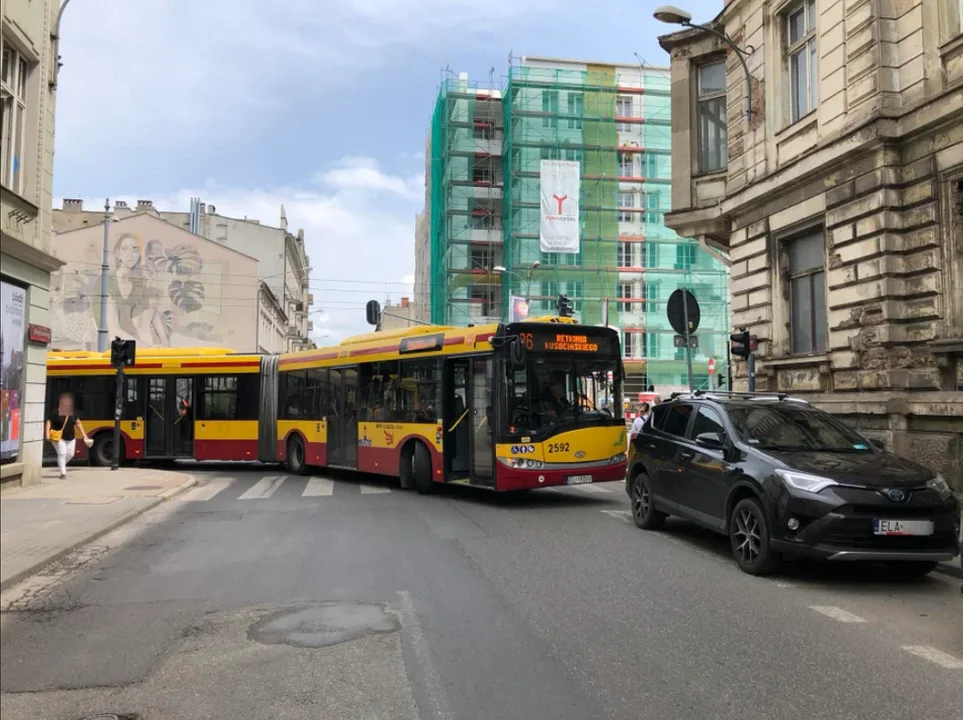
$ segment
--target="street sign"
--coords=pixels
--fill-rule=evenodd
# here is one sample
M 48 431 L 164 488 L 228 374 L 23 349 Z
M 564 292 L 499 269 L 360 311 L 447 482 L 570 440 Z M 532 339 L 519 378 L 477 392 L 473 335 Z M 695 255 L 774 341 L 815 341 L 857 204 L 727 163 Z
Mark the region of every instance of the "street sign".
M 689 324 L 688 332 L 693 333 L 698 329 L 700 322 L 700 308 L 698 302 L 692 293 L 683 288 L 678 288 L 671 294 L 667 304 L 667 314 L 671 327 L 680 335 L 686 335 L 686 318 Z
M 685 336 L 680 334 L 673 337 L 674 348 L 684 348 L 686 345 Z M 694 335 L 690 335 L 689 340 L 689 345 L 690 349 L 697 349 L 699 346 L 698 337 Z
M 708 374 L 711 376 L 715 374 L 715 362 L 714 358 L 709 358 L 708 363 Z

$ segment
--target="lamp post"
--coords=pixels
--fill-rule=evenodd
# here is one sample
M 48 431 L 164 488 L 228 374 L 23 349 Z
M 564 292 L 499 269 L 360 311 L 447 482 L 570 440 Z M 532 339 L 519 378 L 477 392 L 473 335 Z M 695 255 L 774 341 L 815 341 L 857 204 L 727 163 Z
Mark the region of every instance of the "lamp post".
M 705 25 L 693 23 L 691 14 L 684 10 L 674 6 L 665 5 L 657 8 L 653 14 L 656 19 L 664 23 L 700 29 L 715 35 L 725 41 L 731 49 L 735 52 L 743 67 L 746 80 L 746 99 L 747 107 L 746 112 L 747 120 L 751 122 L 752 115 L 751 102 L 751 76 L 746 59 L 755 51 L 751 45 L 745 50 L 737 46 L 730 36 Z
M 533 272 L 540 267 L 541 263 L 537 260 L 532 262 L 528 269 L 526 281 L 526 301 L 530 303 L 531 293 L 531 282 Z M 492 268 L 492 272 L 497 275 L 507 274 L 515 276 L 521 280 L 521 276 L 514 272 L 509 270 L 505 266 L 497 265 Z
M 109 239 L 110 217 L 110 201 L 106 198 L 104 209 L 104 225 L 103 248 L 101 272 L 101 288 L 100 309 L 98 333 L 98 352 L 105 352 L 108 348 L 107 304 L 109 287 Z

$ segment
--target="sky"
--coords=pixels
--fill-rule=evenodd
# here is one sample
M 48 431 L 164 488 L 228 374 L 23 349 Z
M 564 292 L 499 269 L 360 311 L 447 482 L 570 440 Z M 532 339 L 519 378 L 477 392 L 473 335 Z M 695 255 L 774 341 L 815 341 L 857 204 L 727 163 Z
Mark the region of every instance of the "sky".
M 58 88 L 54 184 L 55 208 L 65 196 L 99 207 L 105 199 L 151 199 L 160 210 L 188 210 L 192 195 L 216 206 L 218 214 L 253 218 L 277 227 L 283 203 L 291 230 L 304 229 L 315 301 L 315 340 L 326 345 L 371 328 L 364 323 L 364 302 L 412 296 L 415 215 L 424 207 L 425 139 L 439 85 L 446 72 L 469 72 L 469 79 L 502 87 L 511 56 L 536 55 L 610 62 L 634 62 L 635 52 L 651 65 L 669 63 L 656 38 L 672 29 L 651 18 L 658 0 L 579 2 L 562 0 L 73 0 L 64 12 L 61 28 L 62 67 Z M 698 22 L 715 14 L 722 3 L 704 0 L 689 6 Z

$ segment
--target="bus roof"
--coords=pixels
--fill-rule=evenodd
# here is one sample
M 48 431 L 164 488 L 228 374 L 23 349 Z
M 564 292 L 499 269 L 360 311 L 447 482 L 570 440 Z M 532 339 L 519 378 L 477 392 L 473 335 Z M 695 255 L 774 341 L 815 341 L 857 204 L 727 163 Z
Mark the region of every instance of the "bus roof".
M 257 372 L 260 367 L 260 355 L 253 353 L 245 353 L 223 348 L 193 347 L 189 348 L 146 348 L 136 350 L 136 364 L 126 369 L 132 373 L 144 373 L 165 374 L 183 370 L 215 374 L 229 372 Z M 68 373 L 91 374 L 113 373 L 114 369 L 110 364 L 110 352 L 71 350 L 64 351 L 52 350 L 47 353 L 48 370 L 60 374 Z

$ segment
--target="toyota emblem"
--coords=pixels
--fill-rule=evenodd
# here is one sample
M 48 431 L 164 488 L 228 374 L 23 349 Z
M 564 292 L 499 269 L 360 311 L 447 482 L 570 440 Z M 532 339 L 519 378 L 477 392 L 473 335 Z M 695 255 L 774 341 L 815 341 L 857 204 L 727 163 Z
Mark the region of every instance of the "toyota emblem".
M 905 502 L 908 498 L 908 493 L 902 489 L 896 488 L 886 490 L 886 495 L 889 500 L 893 502 L 900 503 Z

